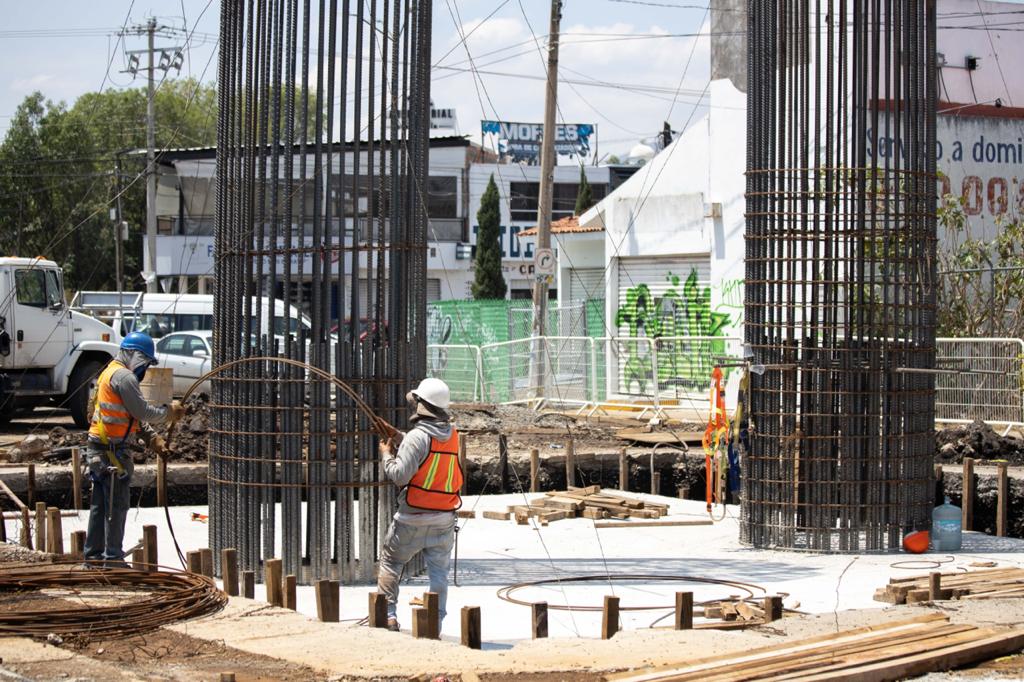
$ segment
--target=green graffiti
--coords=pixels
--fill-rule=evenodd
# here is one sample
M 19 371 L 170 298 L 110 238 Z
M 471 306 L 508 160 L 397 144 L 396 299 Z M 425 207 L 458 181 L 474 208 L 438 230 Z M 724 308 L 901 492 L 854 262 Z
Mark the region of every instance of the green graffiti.
M 616 326 L 625 328 L 630 339 L 651 339 L 657 352 L 659 390 L 674 388 L 688 391 L 705 389 L 715 356 L 725 355 L 725 342 L 713 339 L 687 342 L 678 337 L 723 337 L 734 318 L 730 312 L 711 309 L 711 286 L 700 286 L 696 269 L 692 269 L 684 283 L 678 274 L 667 272 L 666 279 L 671 286 L 658 298 L 645 283 L 626 289 L 625 302 L 616 312 Z M 623 371 L 624 390 L 629 393 L 635 383 L 641 393 L 646 391 L 648 380 L 652 375 L 652 360 L 649 343 L 626 343 Z

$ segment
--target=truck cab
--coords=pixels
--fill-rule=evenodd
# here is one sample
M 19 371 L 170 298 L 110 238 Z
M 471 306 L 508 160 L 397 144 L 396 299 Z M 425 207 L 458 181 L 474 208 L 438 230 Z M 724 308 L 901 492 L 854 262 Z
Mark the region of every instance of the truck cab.
M 62 269 L 54 262 L 43 258 L 0 257 L 0 421 L 7 421 L 16 413 L 47 403 L 69 408 L 77 426 L 84 428 L 90 423 L 87 408 L 89 393 L 99 372 L 117 354 L 116 336 L 112 328 L 86 315 L 72 311 L 65 298 Z

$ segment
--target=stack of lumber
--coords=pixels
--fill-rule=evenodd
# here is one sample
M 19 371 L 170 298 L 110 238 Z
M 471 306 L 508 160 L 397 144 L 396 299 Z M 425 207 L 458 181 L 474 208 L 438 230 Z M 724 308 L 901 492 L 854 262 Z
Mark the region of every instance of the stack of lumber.
M 571 487 L 567 490 L 547 492 L 544 497 L 533 500 L 526 504 L 509 506 L 507 512 L 483 512 L 484 518 L 508 520 L 513 517 L 519 524 L 526 525 L 534 517 L 543 525 L 559 520 L 579 517 L 597 520 L 609 519 L 630 520 L 622 524 L 607 523 L 597 525 L 601 527 L 636 526 L 641 524 L 633 520 L 656 520 L 668 514 L 669 506 L 665 504 L 647 501 L 603 489 L 598 485 L 581 488 Z M 703 525 L 711 522 L 702 520 L 670 523 L 659 522 L 651 525 Z
M 605 679 L 618 681 L 717 680 L 894 680 L 961 667 L 1020 651 L 1024 644 L 1024 630 L 997 630 L 966 625 L 951 624 L 943 614 L 928 614 L 916 618 L 880 625 L 853 629 L 767 647 L 707 658 L 673 666 L 648 668 L 610 676 Z
M 932 596 L 929 575 L 900 578 L 892 578 L 887 586 L 876 590 L 874 600 L 894 604 L 912 604 L 937 599 L 986 599 L 1024 596 L 1024 570 L 1016 568 L 1000 568 L 992 570 L 983 570 L 964 573 L 953 572 L 941 574 L 938 593 Z

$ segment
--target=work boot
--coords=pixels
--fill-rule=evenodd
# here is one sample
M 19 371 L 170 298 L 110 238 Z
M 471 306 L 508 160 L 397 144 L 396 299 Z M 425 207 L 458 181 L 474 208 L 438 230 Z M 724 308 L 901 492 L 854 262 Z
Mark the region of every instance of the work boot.
M 396 632 L 400 631 L 400 627 L 399 623 L 396 618 L 390 617 L 392 618 L 388 618 L 387 625 L 387 629 L 390 631 Z

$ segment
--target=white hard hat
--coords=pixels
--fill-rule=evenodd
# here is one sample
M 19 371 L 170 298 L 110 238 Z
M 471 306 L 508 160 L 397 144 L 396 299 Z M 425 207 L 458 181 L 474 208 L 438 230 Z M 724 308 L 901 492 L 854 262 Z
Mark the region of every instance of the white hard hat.
M 423 401 L 441 409 L 448 409 L 451 403 L 450 396 L 450 390 L 447 384 L 442 380 L 435 378 L 425 378 L 420 383 L 417 388 L 412 391 L 413 396 Z

